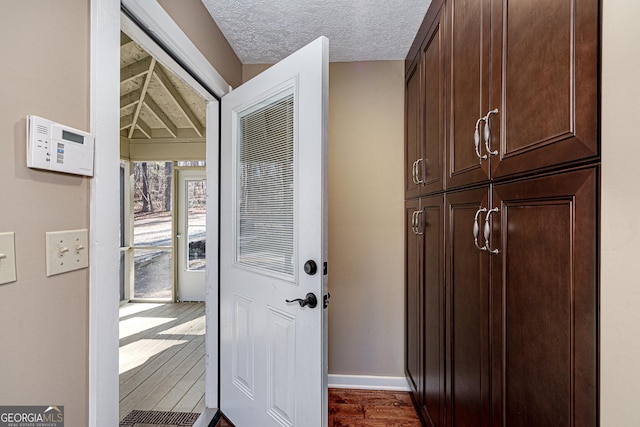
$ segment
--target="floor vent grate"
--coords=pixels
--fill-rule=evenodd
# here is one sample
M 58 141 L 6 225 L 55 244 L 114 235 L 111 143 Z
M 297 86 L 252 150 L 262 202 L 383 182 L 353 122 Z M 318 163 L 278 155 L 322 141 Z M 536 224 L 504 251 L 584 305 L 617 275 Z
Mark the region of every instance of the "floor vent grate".
M 199 413 L 177 412 L 147 411 L 133 410 L 119 423 L 119 427 L 192 427 L 193 425 L 200 415 Z

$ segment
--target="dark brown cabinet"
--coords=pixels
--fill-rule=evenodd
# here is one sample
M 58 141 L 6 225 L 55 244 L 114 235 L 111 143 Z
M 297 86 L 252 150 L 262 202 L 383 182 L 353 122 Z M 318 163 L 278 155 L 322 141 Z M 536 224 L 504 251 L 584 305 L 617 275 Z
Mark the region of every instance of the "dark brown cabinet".
M 489 163 L 480 158 L 485 156 L 481 143 L 481 120 L 491 108 L 489 97 L 491 48 L 490 41 L 491 37 L 490 0 L 447 0 L 446 5 L 447 42 L 446 61 L 447 71 L 446 80 L 447 88 L 446 97 L 447 103 L 446 110 L 448 116 L 446 138 L 446 189 L 456 188 L 489 180 Z M 475 146 L 474 133 L 477 128 L 479 138 Z
M 421 74 L 419 64 L 416 62 L 409 72 L 406 80 L 405 89 L 405 172 L 405 198 L 412 198 L 420 195 L 421 191 L 421 187 L 418 180 L 419 162 L 422 157 L 422 133 L 420 127 L 422 122 L 420 118 L 421 112 L 421 86 L 420 82 Z
M 447 421 L 439 426 L 488 426 L 490 418 L 490 323 L 489 252 L 478 249 L 482 236 L 474 241 L 472 230 L 472 224 L 479 219 L 480 206 L 488 206 L 489 186 L 476 189 L 446 194 L 446 274 L 447 366 L 446 381 Z
M 490 246 L 499 252 L 491 255 L 492 335 L 492 383 L 494 408 L 493 425 L 526 426 L 548 425 L 563 426 L 598 426 L 597 411 L 598 331 L 597 310 L 598 304 L 597 257 L 597 208 L 598 168 L 592 167 L 548 176 L 493 186 L 491 205 L 497 209 L 491 218 L 492 230 Z
M 447 47 L 447 110 L 450 118 L 447 136 L 447 189 L 569 164 L 598 156 L 598 69 L 599 9 L 597 0 L 486 1 L 448 0 L 447 5 Z
M 446 287 L 447 361 L 446 384 L 447 419 L 444 425 L 457 426 L 530 426 L 534 425 L 589 426 L 597 425 L 597 274 L 597 166 L 446 194 Z
M 476 0 L 433 0 L 407 59 L 406 110 L 406 326 L 406 371 L 415 399 L 428 426 L 598 426 L 599 386 L 598 216 L 599 182 L 599 54 L 600 2 L 596 0 Z
M 416 401 L 421 410 L 423 417 L 434 426 L 441 425 L 444 414 L 445 367 L 444 270 L 444 208 L 443 195 L 410 200 L 405 203 L 406 231 L 406 338 L 407 345 L 406 358 L 406 372 Z M 423 256 L 428 252 L 430 256 Z
M 424 242 L 423 281 L 422 288 L 424 293 L 423 324 L 423 333 L 424 399 L 421 408 L 426 420 L 434 426 L 442 425 L 444 415 L 445 367 L 445 321 L 444 317 L 445 309 L 444 272 L 444 202 L 442 194 L 421 199 L 421 210 L 422 214 L 418 226 Z
M 422 285 L 423 277 L 423 253 L 424 249 L 423 236 L 419 230 L 420 199 L 413 199 L 405 202 L 405 302 L 406 306 L 405 315 L 405 340 L 406 344 L 405 355 L 405 369 L 408 381 L 417 402 L 423 402 L 424 389 L 423 368 L 424 325 L 423 317 L 424 305 L 423 298 L 424 294 Z
M 445 117 L 444 100 L 444 8 L 438 11 L 434 21 L 428 29 L 426 38 L 408 73 L 405 90 L 406 95 L 405 102 L 406 119 L 405 124 L 405 167 L 408 172 L 405 176 L 405 197 L 410 198 L 442 191 L 444 187 L 444 173 L 443 175 Z

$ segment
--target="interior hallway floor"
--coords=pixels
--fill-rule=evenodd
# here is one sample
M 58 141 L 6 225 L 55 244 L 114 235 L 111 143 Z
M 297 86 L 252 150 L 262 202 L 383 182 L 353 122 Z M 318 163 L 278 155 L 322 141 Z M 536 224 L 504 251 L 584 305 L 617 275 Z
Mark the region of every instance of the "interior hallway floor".
M 119 417 L 120 421 L 133 410 L 143 410 L 185 412 L 200 412 L 204 411 L 205 371 L 204 359 L 205 353 L 205 303 L 128 303 L 120 306 L 119 393 L 120 404 Z
M 337 389 L 329 388 L 329 405 L 328 427 L 422 427 L 423 424 L 408 392 L 348 389 Z M 215 424 L 215 427 L 234 427 L 224 416 Z

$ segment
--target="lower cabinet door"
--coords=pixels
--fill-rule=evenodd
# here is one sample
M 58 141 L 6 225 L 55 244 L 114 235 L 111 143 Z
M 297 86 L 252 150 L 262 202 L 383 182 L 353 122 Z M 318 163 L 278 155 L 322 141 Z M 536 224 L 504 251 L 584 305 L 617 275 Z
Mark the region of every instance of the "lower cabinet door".
M 422 407 L 423 416 L 429 425 L 436 427 L 445 425 L 443 418 L 444 411 L 445 369 L 445 334 L 444 301 L 445 297 L 444 286 L 444 197 L 440 195 L 422 199 L 421 204 L 422 216 L 420 224 L 424 246 L 423 274 L 424 310 L 423 320 L 424 338 L 423 352 L 424 356 L 424 399 Z
M 489 187 L 485 186 L 478 189 L 447 193 L 445 197 L 446 259 L 446 317 L 447 321 L 446 338 L 446 426 L 473 427 L 488 426 L 490 421 L 490 305 L 489 282 L 489 258 L 488 251 L 484 250 L 483 223 L 485 219 L 488 202 Z M 477 238 L 475 240 L 472 225 L 475 221 L 479 224 Z
M 492 378 L 493 426 L 597 426 L 598 350 L 597 212 L 598 168 L 589 168 L 494 186 L 492 206 L 499 209 L 492 218 L 492 246 L 500 252 L 491 256 L 491 283 L 493 328 L 492 333 Z
M 423 295 L 422 284 L 423 240 L 417 224 L 420 207 L 419 199 L 405 201 L 405 315 L 405 368 L 408 381 L 418 405 L 422 406 L 424 400 L 423 393 L 424 389 L 423 380 Z

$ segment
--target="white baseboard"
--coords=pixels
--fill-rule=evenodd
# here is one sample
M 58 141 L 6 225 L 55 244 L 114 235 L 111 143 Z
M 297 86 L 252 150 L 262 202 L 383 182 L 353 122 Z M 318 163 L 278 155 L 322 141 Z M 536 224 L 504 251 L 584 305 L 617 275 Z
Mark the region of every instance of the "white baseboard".
M 360 389 L 377 390 L 400 391 L 410 391 L 409 386 L 405 377 L 374 376 L 356 375 L 349 375 L 329 374 L 328 377 L 329 388 L 347 388 Z

